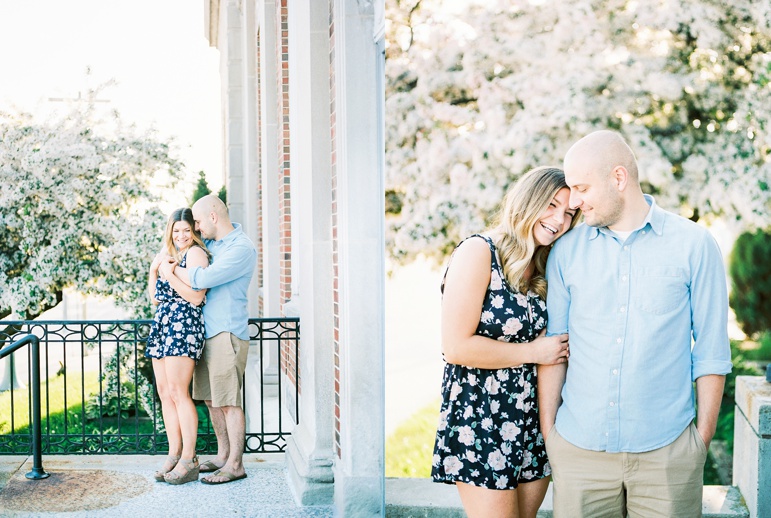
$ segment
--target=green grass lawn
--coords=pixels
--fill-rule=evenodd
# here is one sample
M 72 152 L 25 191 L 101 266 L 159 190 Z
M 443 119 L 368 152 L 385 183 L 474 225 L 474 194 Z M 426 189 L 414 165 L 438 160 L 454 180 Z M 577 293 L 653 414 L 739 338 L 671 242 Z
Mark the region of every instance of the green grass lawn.
M 430 478 L 431 467 L 434 443 L 439 416 L 440 402 L 438 399 L 417 412 L 395 430 L 386 440 L 386 477 L 409 478 Z
M 156 439 L 153 418 L 130 416 L 119 419 L 115 417 L 103 417 L 99 419 L 84 419 L 83 402 L 99 392 L 99 375 L 95 372 L 86 372 L 81 382 L 81 373 L 74 373 L 67 377 L 65 388 L 64 376 L 55 376 L 41 383 L 41 421 L 45 452 L 52 453 L 94 451 L 109 453 L 156 450 L 165 452 L 167 447 L 165 435 L 160 429 Z M 11 412 L 11 391 L 0 392 L 0 450 L 4 452 L 17 451 L 28 451 L 30 438 L 29 401 L 29 388 L 13 390 L 13 412 Z M 206 443 L 200 435 L 212 432 L 208 418 L 208 412 L 202 403 L 197 408 L 199 416 L 199 451 L 204 452 Z M 208 450 L 216 449 L 216 441 L 211 441 Z M 160 406 L 157 407 L 158 419 L 161 424 Z M 11 418 L 13 413 L 13 431 Z
M 67 376 L 66 389 L 63 376 L 56 376 L 41 382 L 41 406 L 42 418 L 41 422 L 44 432 L 49 429 L 51 433 L 64 433 L 65 414 L 67 418 L 67 428 L 71 430 L 82 425 L 82 405 L 83 393 L 87 397 L 92 393 L 98 391 L 99 386 L 98 373 L 94 372 L 86 372 L 81 382 L 80 372 Z M 13 426 L 16 433 L 27 433 L 29 423 L 29 393 L 27 388 L 13 390 Z M 0 392 L 0 435 L 11 434 L 11 391 Z M 65 413 L 65 393 L 67 397 L 67 407 Z
M 135 419 L 131 417 L 119 420 L 111 417 L 102 418 L 101 422 L 95 419 L 86 419 L 83 409 L 83 398 L 87 399 L 93 394 L 99 392 L 99 374 L 95 372 L 85 372 L 81 378 L 81 373 L 74 372 L 65 380 L 63 376 L 56 376 L 41 382 L 41 426 L 44 439 L 44 447 L 48 453 L 78 452 L 83 450 L 92 451 L 121 452 L 131 448 L 136 442 L 145 443 L 151 442 L 151 438 L 137 438 L 137 434 L 154 434 L 154 427 L 151 419 L 145 418 Z M 13 412 L 11 412 L 11 391 L 0 393 L 0 436 L 4 436 L 4 445 L 13 451 L 19 448 L 25 449 L 24 444 L 28 444 L 30 431 L 29 406 L 29 390 L 26 388 L 13 390 Z

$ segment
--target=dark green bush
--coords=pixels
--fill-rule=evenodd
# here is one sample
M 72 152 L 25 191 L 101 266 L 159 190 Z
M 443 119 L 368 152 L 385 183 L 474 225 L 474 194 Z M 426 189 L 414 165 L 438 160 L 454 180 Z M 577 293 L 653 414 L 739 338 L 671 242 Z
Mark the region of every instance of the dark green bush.
M 735 402 L 736 380 L 736 376 L 757 376 L 763 374 L 752 362 L 748 362 L 744 352 L 741 350 L 739 341 L 731 340 L 731 346 L 732 360 L 733 366 L 732 370 L 727 376 L 718 419 L 717 427 L 714 439 L 726 441 L 729 453 L 733 453 L 734 425 Z
M 771 363 L 771 330 L 761 333 L 757 341 L 758 346 L 756 348 L 748 349 L 742 352 L 744 356 L 748 360 L 760 363 L 761 364 L 766 364 Z
M 730 257 L 729 269 L 732 285 L 732 292 L 730 296 L 730 302 L 740 326 L 747 335 L 751 336 L 764 331 L 771 330 L 771 234 L 761 230 L 750 233 L 744 233 L 737 239 Z
M 118 417 L 127 418 L 138 414 L 142 416 L 152 416 L 154 405 L 154 393 L 151 383 L 141 371 L 136 368 L 139 364 L 138 358 L 142 351 L 135 352 L 132 347 L 118 347 L 105 366 L 100 376 L 100 390 L 87 400 L 85 412 L 88 419 L 93 420 L 103 417 Z
M 200 170 L 198 179 L 193 193 L 189 202 L 190 208 L 199 199 L 211 193 L 212 192 L 208 185 L 204 172 Z M 221 201 L 227 205 L 227 194 L 226 187 L 223 185 L 220 189 L 217 194 Z
M 189 202 L 190 207 L 199 199 L 211 193 L 211 190 L 208 185 L 205 175 L 204 171 L 199 171 L 199 177 L 196 184 L 194 191 L 191 198 Z

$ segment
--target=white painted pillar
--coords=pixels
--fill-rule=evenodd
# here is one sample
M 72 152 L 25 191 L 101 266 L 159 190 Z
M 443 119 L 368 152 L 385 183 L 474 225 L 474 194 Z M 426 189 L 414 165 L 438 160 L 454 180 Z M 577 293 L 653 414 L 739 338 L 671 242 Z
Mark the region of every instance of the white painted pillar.
M 749 510 L 751 518 L 771 517 L 771 384 L 764 377 L 744 376 L 736 376 L 736 402 L 733 464 L 733 484 L 739 488 Z
M 16 362 L 14 357 L 17 353 L 12 353 L 12 354 L 0 360 L 0 392 L 18 389 L 27 387 L 20 379 L 18 367 L 18 363 Z M 13 342 L 8 342 L 4 345 L 9 345 Z M 26 349 L 22 349 L 23 352 Z M 2 344 L 0 344 L 1 349 Z
M 245 181 L 244 142 L 244 127 L 245 123 L 244 96 L 245 83 L 244 64 L 244 30 L 240 2 L 236 0 L 223 0 L 221 4 L 218 46 L 220 53 L 220 73 L 223 87 L 222 96 L 224 123 L 224 170 L 230 219 L 243 225 L 245 231 L 248 225 L 245 208 L 248 203 Z
M 256 25 L 255 0 L 245 0 L 242 5 L 241 14 L 242 74 L 243 81 L 242 96 L 243 129 L 242 136 L 242 184 L 243 192 L 238 194 L 242 213 L 240 221 L 247 235 L 256 246 L 260 236 L 260 229 L 258 225 L 259 182 L 260 178 L 258 122 L 256 71 Z M 259 295 L 260 287 L 255 274 L 248 290 L 248 304 L 249 316 L 257 316 L 259 311 Z
M 263 248 L 262 296 L 264 316 L 276 317 L 281 316 L 279 259 L 280 250 L 278 192 L 278 108 L 276 50 L 277 41 L 276 28 L 276 6 L 274 0 L 259 0 L 256 11 L 257 23 L 260 42 L 260 114 L 260 133 L 262 184 L 262 230 Z M 269 351 L 264 353 L 263 362 L 263 370 L 267 382 L 276 383 L 278 375 L 279 352 L 271 346 Z
M 226 148 L 229 161 L 227 169 L 227 191 L 229 211 L 232 220 L 241 224 L 245 234 L 257 245 L 261 233 L 258 225 L 259 179 L 257 114 L 256 67 L 256 25 L 254 0 L 246 0 L 228 4 L 229 31 L 225 45 L 228 49 L 228 73 L 223 77 L 227 84 L 229 117 L 226 126 L 228 133 Z M 261 407 L 265 394 L 260 392 L 264 388 L 261 374 L 262 364 L 259 347 L 252 342 L 247 363 L 245 408 L 247 432 L 262 432 L 262 421 L 273 422 L 277 420 L 270 409 Z M 249 316 L 258 316 L 259 290 L 258 275 L 254 275 L 247 294 Z
M 337 130 L 337 165 L 339 222 L 340 322 L 340 437 L 341 457 L 335 464 L 335 505 L 342 516 L 384 516 L 384 252 L 384 56 L 383 0 L 373 3 L 354 0 L 334 0 L 335 98 Z
M 329 131 L 329 68 L 328 3 L 315 0 L 295 0 L 288 3 L 289 69 L 289 118 L 291 141 L 291 162 L 293 299 L 287 306 L 296 308 L 300 315 L 301 337 L 298 360 L 301 386 L 299 424 L 293 431 L 287 445 L 287 469 L 296 498 L 301 505 L 331 504 L 333 496 L 333 344 L 333 294 L 332 271 L 330 142 Z

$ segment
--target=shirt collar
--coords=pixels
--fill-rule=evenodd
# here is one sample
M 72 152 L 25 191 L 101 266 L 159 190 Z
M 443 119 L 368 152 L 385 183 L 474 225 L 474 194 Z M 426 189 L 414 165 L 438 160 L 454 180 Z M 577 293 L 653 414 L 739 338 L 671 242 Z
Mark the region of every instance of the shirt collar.
M 650 225 L 653 232 L 662 236 L 665 216 L 665 211 L 657 205 L 654 198 L 650 195 L 644 193 L 644 197 L 650 208 L 645 218 L 639 227 L 635 231 L 645 228 L 647 224 Z M 591 227 L 588 238 L 592 241 L 599 235 L 601 231 L 607 233 L 613 233 L 606 227 Z
M 209 243 L 226 243 L 236 239 L 237 236 L 243 232 L 242 227 L 239 223 L 232 222 L 234 229 L 229 233 L 219 240 L 206 240 L 205 243 L 208 246 Z
M 234 230 L 227 234 L 227 235 L 223 237 L 221 241 L 226 242 L 233 241 L 231 240 L 236 239 L 237 236 L 242 233 L 242 228 L 240 224 L 238 223 L 232 223 Z
M 665 211 L 659 207 L 651 195 L 645 194 L 644 196 L 646 200 L 651 207 L 643 223 L 642 228 L 647 224 L 650 224 L 652 231 L 658 235 L 662 235 L 665 217 Z

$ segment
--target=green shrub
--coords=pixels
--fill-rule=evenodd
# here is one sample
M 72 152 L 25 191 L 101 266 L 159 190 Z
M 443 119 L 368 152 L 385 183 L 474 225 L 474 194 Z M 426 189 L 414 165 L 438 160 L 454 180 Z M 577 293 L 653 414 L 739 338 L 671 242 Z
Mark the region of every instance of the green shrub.
M 196 201 L 212 192 L 206 180 L 204 171 L 200 171 L 198 179 L 193 193 L 189 203 L 191 207 Z M 227 205 L 227 194 L 226 187 L 223 185 L 220 189 L 217 194 L 221 201 Z
M 211 190 L 208 185 L 205 175 L 204 171 L 199 171 L 199 177 L 196 184 L 194 191 L 191 198 L 189 202 L 189 206 L 192 206 L 199 199 L 211 193 Z
M 771 331 L 766 331 L 762 333 L 757 341 L 757 347 L 751 348 L 747 348 L 742 351 L 742 355 L 748 360 L 754 361 L 762 364 L 771 363 Z
M 741 342 L 732 340 L 731 345 L 732 360 L 733 366 L 732 371 L 726 375 L 726 381 L 714 439 L 725 441 L 728 449 L 729 454 L 733 452 L 736 379 L 737 376 L 757 376 L 762 374 L 753 363 L 748 361 L 744 353 L 739 346 Z
M 97 392 L 86 401 L 86 415 L 88 419 L 97 419 L 101 417 L 118 417 L 126 418 L 138 414 L 142 416 L 152 416 L 154 403 L 153 404 L 154 393 L 153 388 L 141 369 L 134 368 L 140 364 L 132 347 L 119 347 L 105 366 L 100 376 L 101 394 Z
M 761 230 L 757 230 L 753 233 L 744 233 L 738 237 L 730 257 L 729 270 L 732 283 L 732 290 L 730 301 L 742 330 L 749 336 L 764 331 L 771 330 L 771 259 L 771 234 Z

